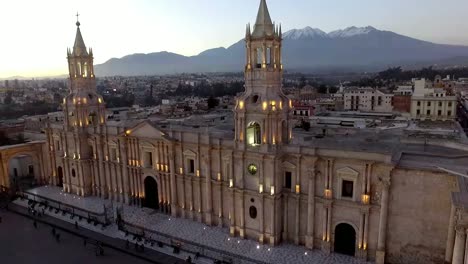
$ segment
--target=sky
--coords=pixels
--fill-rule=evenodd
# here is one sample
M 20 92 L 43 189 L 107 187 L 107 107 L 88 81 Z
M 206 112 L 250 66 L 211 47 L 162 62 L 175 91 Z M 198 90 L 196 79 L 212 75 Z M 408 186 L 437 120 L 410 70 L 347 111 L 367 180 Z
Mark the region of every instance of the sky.
M 260 0 L 40 0 L 1 0 L 0 8 L 0 78 L 15 76 L 33 77 L 61 75 L 67 73 L 66 49 L 73 46 L 76 30 L 76 12 L 80 13 L 81 29 L 86 46 L 94 48 L 95 64 L 103 63 L 111 58 L 119 58 L 129 54 L 168 51 L 189 56 L 195 55 L 207 49 L 219 47 L 228 47 L 244 37 L 246 23 L 254 24 Z M 466 19 L 468 0 L 278 0 L 267 0 L 271 16 L 274 21 L 282 24 L 284 32 L 290 29 L 310 26 L 327 32 L 352 26 L 371 26 L 428 41 L 447 44 L 468 45 L 468 19 Z

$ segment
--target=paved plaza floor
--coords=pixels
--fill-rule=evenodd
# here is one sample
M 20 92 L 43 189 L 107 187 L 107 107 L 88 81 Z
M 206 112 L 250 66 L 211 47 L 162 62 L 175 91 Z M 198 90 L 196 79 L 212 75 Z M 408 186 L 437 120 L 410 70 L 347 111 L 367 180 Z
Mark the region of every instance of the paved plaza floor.
M 5 264 L 40 264 L 44 263 L 51 264 L 61 264 L 104 263 L 115 264 L 122 263 L 142 264 L 147 262 L 141 259 L 108 248 L 104 248 L 104 256 L 95 256 L 95 249 L 92 245 L 84 246 L 83 239 L 68 233 L 59 231 L 60 235 L 60 244 L 55 240 L 51 233 L 51 227 L 41 223 L 37 223 L 37 230 L 33 225 L 33 220 L 7 211 L 0 210 L 0 215 L 2 218 L 0 225 L 0 263 Z
M 361 261 L 356 258 L 338 254 L 326 254 L 319 250 L 309 250 L 304 247 L 285 243 L 278 246 L 272 247 L 268 245 L 260 245 L 255 241 L 242 239 L 234 237 L 230 237 L 227 228 L 213 227 L 194 221 L 188 219 L 176 218 L 164 214 L 158 213 L 150 209 L 124 205 L 120 204 L 123 208 L 123 219 L 127 222 L 179 238 L 191 241 L 238 255 L 245 256 L 252 259 L 269 263 L 291 263 L 300 264 L 304 263 L 325 264 L 333 263 L 336 264 L 347 264 L 370 263 Z M 60 188 L 50 187 L 41 187 L 28 191 L 36 194 L 87 209 L 96 212 L 103 212 L 104 205 L 110 204 L 110 201 L 96 197 L 86 197 L 84 198 L 62 193 Z M 123 233 L 111 227 L 101 231 L 108 236 L 119 237 L 123 238 Z M 97 228 L 92 226 L 89 228 Z M 98 227 L 96 231 L 100 231 Z

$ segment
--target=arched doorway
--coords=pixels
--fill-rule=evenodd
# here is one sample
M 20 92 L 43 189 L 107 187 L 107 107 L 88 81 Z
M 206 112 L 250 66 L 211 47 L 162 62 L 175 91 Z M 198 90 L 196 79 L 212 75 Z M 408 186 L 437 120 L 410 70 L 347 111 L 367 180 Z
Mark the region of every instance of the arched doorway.
M 61 166 L 60 165 L 57 169 L 57 173 L 58 179 L 57 186 L 59 187 L 63 187 L 63 170 Z
M 145 196 L 143 204 L 145 208 L 146 207 L 155 209 L 159 209 L 158 192 L 158 188 L 156 180 L 152 177 L 151 176 L 147 176 L 144 181 L 145 191 Z
M 335 230 L 334 251 L 337 253 L 353 256 L 355 255 L 356 237 L 356 233 L 354 229 L 351 225 L 343 223 L 336 226 Z

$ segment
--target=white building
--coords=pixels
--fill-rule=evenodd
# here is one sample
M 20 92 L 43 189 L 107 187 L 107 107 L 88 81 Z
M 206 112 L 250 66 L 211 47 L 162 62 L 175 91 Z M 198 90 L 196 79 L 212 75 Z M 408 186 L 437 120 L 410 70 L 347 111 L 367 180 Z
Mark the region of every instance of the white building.
M 393 94 L 385 93 L 377 89 L 369 87 L 363 88 L 349 88 L 344 91 L 344 110 L 362 111 L 377 112 L 393 112 L 393 107 L 392 102 Z
M 456 96 L 448 96 L 446 92 L 443 88 L 434 88 L 431 82 L 424 79 L 414 80 L 414 87 L 415 87 L 413 95 L 411 99 L 411 117 L 414 119 L 427 120 L 442 120 L 442 121 L 455 119 L 456 115 L 456 109 L 457 101 Z

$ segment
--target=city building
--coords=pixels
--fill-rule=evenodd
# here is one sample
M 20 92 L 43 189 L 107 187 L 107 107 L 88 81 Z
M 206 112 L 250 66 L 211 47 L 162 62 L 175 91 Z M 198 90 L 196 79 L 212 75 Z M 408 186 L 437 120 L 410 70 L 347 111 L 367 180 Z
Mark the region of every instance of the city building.
M 394 91 L 393 102 L 393 110 L 397 112 L 406 113 L 410 113 L 411 111 L 411 99 L 413 92 L 413 87 L 411 86 L 398 86 L 398 88 Z
M 349 88 L 344 90 L 344 110 L 358 111 L 381 112 L 392 112 L 393 110 L 392 99 L 394 95 L 390 93 L 386 93 L 380 90 L 374 88 L 366 87 L 361 88 Z
M 0 148 L 1 172 L 0 185 L 14 186 L 8 172 L 9 161 L 19 155 L 29 154 L 38 168 L 33 167 L 38 183 L 61 186 L 64 192 L 79 196 L 95 196 L 131 205 L 152 208 L 171 215 L 227 228 L 231 236 L 255 240 L 263 244 L 277 245 L 282 242 L 289 242 L 328 253 L 337 252 L 378 263 L 464 263 L 466 240 L 468 193 L 466 186 L 467 145 L 452 124 L 442 130 L 423 123 L 409 123 L 404 126 L 386 125 L 366 130 L 367 119 L 350 119 L 344 128 L 319 125 L 307 132 L 292 128 L 292 101 L 282 93 L 282 26 L 273 24 L 265 0 L 261 0 L 255 25 L 246 27 L 245 91 L 237 96 L 232 123 L 213 115 L 210 126 L 186 123 L 176 124 L 138 120 L 107 121 L 104 100 L 96 91 L 92 50 L 85 47 L 78 21 L 74 48 L 68 51 L 70 90 L 63 102 L 63 122 L 49 121 L 46 128 L 46 141 Z M 391 112 L 392 95 L 368 88 L 346 91 L 346 109 L 381 112 Z
M 431 121 L 439 120 L 443 121 L 448 120 L 454 120 L 456 117 L 456 112 L 457 100 L 456 96 L 449 96 L 444 88 L 434 88 L 432 82 L 428 81 L 425 79 L 414 80 L 414 92 L 411 98 L 411 116 L 413 119 L 424 120 L 433 120 Z

